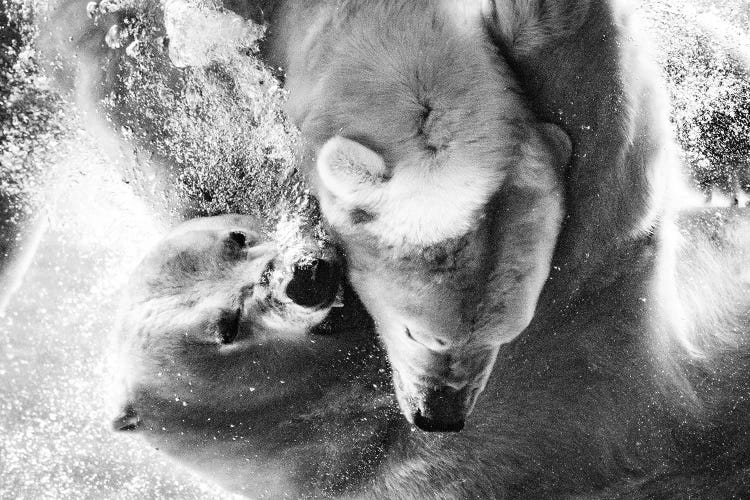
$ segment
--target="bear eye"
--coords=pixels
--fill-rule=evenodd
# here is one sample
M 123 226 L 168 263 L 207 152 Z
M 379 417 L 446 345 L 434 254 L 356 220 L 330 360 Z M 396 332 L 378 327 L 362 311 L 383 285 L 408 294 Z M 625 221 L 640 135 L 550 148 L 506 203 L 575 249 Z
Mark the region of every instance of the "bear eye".
M 216 325 L 216 332 L 219 342 L 224 345 L 233 343 L 237 337 L 239 332 L 241 312 L 240 309 L 232 311 L 222 311 Z
M 247 240 L 247 236 L 244 232 L 238 231 L 233 231 L 229 233 L 229 238 L 230 238 L 241 247 L 245 247 Z
M 228 234 L 227 239 L 235 244 L 241 248 L 248 246 L 252 246 L 256 245 L 259 239 L 258 234 L 251 231 L 232 230 Z
M 256 245 L 258 241 L 258 235 L 251 232 L 234 230 L 227 233 L 223 239 L 222 258 L 227 261 L 233 261 L 239 259 L 243 256 L 243 251 L 248 248 Z

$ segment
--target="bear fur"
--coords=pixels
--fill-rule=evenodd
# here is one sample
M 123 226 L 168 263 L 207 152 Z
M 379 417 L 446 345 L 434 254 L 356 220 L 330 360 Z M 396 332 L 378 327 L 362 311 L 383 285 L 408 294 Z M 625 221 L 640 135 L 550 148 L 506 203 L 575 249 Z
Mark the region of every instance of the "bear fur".
M 289 16 L 299 17 L 340 15 L 339 25 L 330 29 L 310 24 L 311 52 L 290 48 L 302 67 L 286 71 L 290 116 L 299 124 L 310 148 L 308 173 L 347 254 L 355 286 L 379 324 L 398 380 L 397 391 L 405 416 L 422 427 L 437 430 L 460 429 L 491 369 L 499 344 L 517 336 L 531 319 L 539 292 L 547 276 L 563 209 L 561 174 L 570 154 L 570 141 L 558 127 L 540 122 L 530 113 L 518 83 L 485 32 L 481 9 L 454 2 L 413 2 L 386 4 L 352 2 L 339 12 L 330 4 L 290 4 Z M 128 18 L 137 8 L 137 1 L 103 2 L 87 6 L 95 21 L 72 32 L 81 52 L 81 92 L 106 94 L 118 88 L 121 49 L 108 54 L 101 38 L 118 32 L 117 45 L 126 46 L 121 35 L 139 25 Z M 342 162 L 356 162 L 369 154 L 377 164 L 385 154 L 382 176 L 395 179 L 368 185 L 369 200 L 373 202 L 383 193 L 391 194 L 371 206 L 355 199 L 365 192 L 347 193 L 353 183 L 341 182 Z M 47 43 L 60 43 L 68 27 L 53 23 Z M 56 19 L 68 21 L 76 6 L 75 0 L 63 2 Z M 176 1 L 164 3 L 164 19 L 187 6 Z M 389 29 L 382 33 L 369 28 L 371 19 L 380 19 Z M 310 61 L 337 52 L 330 64 L 316 65 Z M 496 291 L 488 296 L 475 285 L 492 276 L 486 286 Z M 96 81 L 97 61 L 107 63 L 102 81 Z M 382 44 L 377 60 L 368 53 L 369 46 Z M 347 228 L 351 217 L 360 218 L 353 231 Z M 169 50 L 185 44 L 170 38 Z M 163 58 L 156 58 L 155 71 L 162 71 Z M 270 62 L 271 43 L 265 43 L 264 52 Z M 361 51 L 348 53 L 347 47 L 359 44 Z M 227 24 L 235 26 L 237 19 L 227 16 Z M 269 41 L 277 31 L 271 23 Z M 314 97 L 304 86 L 315 86 Z M 137 113 L 124 107 L 123 115 Z M 356 64 L 369 58 L 371 65 Z
M 657 221 L 670 217 L 662 191 L 674 174 L 662 98 L 640 47 L 630 41 L 632 22 L 618 1 L 603 3 L 546 1 L 294 2 L 249 2 L 240 12 L 267 24 L 268 34 L 261 46 L 261 56 L 283 72 L 290 95 L 288 113 L 301 129 L 308 146 L 308 174 L 347 259 L 353 285 L 378 324 L 393 367 L 399 401 L 407 418 L 426 429 L 447 430 L 460 428 L 492 368 L 499 346 L 516 338 L 538 310 L 552 318 L 587 288 L 604 286 L 612 280 L 609 262 L 643 250 L 643 243 L 659 232 Z M 567 161 L 569 146 L 566 135 L 573 139 L 574 153 L 561 184 L 554 169 Z M 561 225 L 560 192 L 565 190 L 565 219 Z
M 229 488 L 250 496 L 443 498 L 576 496 L 614 498 L 694 497 L 715 498 L 748 496 L 748 316 L 748 224 L 729 215 L 711 212 L 676 221 L 670 210 L 670 178 L 669 145 L 659 110 L 663 103 L 640 54 L 640 35 L 615 2 L 518 1 L 483 4 L 482 15 L 492 41 L 540 122 L 554 122 L 572 138 L 574 153 L 563 179 L 566 212 L 548 278 L 530 326 L 514 341 L 499 347 L 496 366 L 465 430 L 456 434 L 415 433 L 398 413 L 390 385 L 387 361 L 372 334 L 372 326 L 351 297 L 329 316 L 328 335 L 309 335 L 310 321 L 286 331 L 282 320 L 256 344 L 244 330 L 234 348 L 221 343 L 214 327 L 211 342 L 191 342 L 194 323 L 174 323 L 176 301 L 188 311 L 205 296 L 215 297 L 191 317 L 204 339 L 208 325 L 219 324 L 222 298 L 231 298 L 227 281 L 201 279 L 196 268 L 145 266 L 139 272 L 165 284 L 128 302 L 120 335 L 126 393 L 116 428 L 141 433 L 156 446 Z M 269 23 L 264 50 L 269 61 L 286 65 L 274 48 L 304 30 L 280 23 L 289 4 L 275 1 L 247 11 Z M 199 253 L 205 248 L 192 239 L 183 246 Z M 182 281 L 164 279 L 181 268 Z M 242 275 L 230 281 L 241 288 Z M 195 280 L 183 302 L 184 288 Z
M 644 49 L 631 40 L 636 26 L 622 2 L 536 0 L 381 2 L 292 2 L 281 0 L 261 5 L 269 33 L 263 49 L 272 66 L 282 68 L 290 97 L 288 111 L 307 141 L 311 175 L 325 215 L 346 254 L 352 284 L 379 327 L 394 373 L 396 390 L 405 416 L 425 430 L 459 430 L 493 366 L 498 347 L 515 339 L 531 321 L 554 323 L 570 304 L 593 288 L 605 289 L 620 277 L 610 263 L 645 255 L 671 216 L 665 188 L 677 179 L 664 99 Z M 574 154 L 565 173 L 565 221 L 552 201 L 554 165 L 567 163 L 567 154 L 550 154 L 550 144 L 566 142 L 565 133 L 572 139 Z
M 593 294 L 571 305 L 570 316 L 544 330 L 527 333 L 501 349 L 499 361 L 464 430 L 458 433 L 416 432 L 398 412 L 385 356 L 368 316 L 347 290 L 345 308 L 331 309 L 325 330 L 293 327 L 264 328 L 263 311 L 251 296 L 241 309 L 239 334 L 229 343 L 216 334 L 224 311 L 237 309 L 242 291 L 259 287 L 260 266 L 256 257 L 273 255 L 274 242 L 248 237 L 243 259 L 230 233 L 256 234 L 253 221 L 214 219 L 189 223 L 154 248 L 134 274 L 126 297 L 115 352 L 121 357 L 123 398 L 115 429 L 132 432 L 210 480 L 249 498 L 678 498 L 718 498 L 748 495 L 748 381 L 747 350 L 750 214 L 708 211 L 684 215 L 678 225 L 677 284 L 691 323 L 699 329 L 700 357 L 675 344 L 666 328 L 644 336 L 643 321 L 659 312 L 654 293 L 642 284 L 654 273 L 654 260 L 627 261 L 628 276 L 609 291 L 612 300 Z M 676 374 L 658 369 L 670 355 L 685 378 L 679 388 L 671 383 Z
M 529 111 L 520 86 L 486 34 L 481 11 L 456 2 L 348 2 L 335 9 L 327 2 L 290 10 L 288 15 L 317 20 L 288 40 L 285 84 L 290 93 L 289 114 L 300 128 L 316 166 L 310 173 L 324 216 L 337 237 L 347 261 L 350 281 L 375 321 L 389 356 L 399 402 L 407 419 L 425 430 L 460 430 L 492 368 L 499 345 L 515 338 L 529 323 L 550 268 L 551 259 L 563 215 L 561 171 L 570 157 L 570 141 L 557 126 L 541 123 Z

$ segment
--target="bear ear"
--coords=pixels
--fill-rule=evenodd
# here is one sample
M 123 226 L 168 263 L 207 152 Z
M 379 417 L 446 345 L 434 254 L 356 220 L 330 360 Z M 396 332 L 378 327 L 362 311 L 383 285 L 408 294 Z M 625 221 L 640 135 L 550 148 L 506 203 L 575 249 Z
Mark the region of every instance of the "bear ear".
M 355 141 L 339 136 L 335 136 L 324 144 L 318 154 L 317 163 L 318 179 L 320 183 L 318 187 L 332 195 L 342 203 L 365 203 L 374 193 L 373 189 L 387 179 L 387 168 L 384 160 L 378 153 Z
M 564 168 L 570 163 L 573 147 L 571 139 L 565 131 L 560 127 L 551 123 L 543 123 L 539 126 L 539 130 L 549 145 L 551 145 L 557 160 L 557 166 Z
M 127 403 L 112 421 L 112 429 L 115 431 L 132 431 L 138 429 L 141 423 L 140 417 L 131 403 Z
M 319 169 L 328 171 L 335 175 L 347 176 L 352 180 L 367 181 L 382 180 L 386 173 L 386 166 L 384 160 L 379 154 L 356 141 L 340 136 L 334 136 L 325 143 L 319 152 L 318 159 Z

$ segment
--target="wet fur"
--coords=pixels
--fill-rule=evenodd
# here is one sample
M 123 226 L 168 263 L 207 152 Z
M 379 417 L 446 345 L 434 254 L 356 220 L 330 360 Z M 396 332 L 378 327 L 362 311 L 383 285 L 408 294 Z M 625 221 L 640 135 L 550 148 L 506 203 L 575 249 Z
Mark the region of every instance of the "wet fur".
M 578 2 L 575 16 L 566 15 L 556 24 L 554 12 L 570 12 L 567 2 L 497 3 L 497 16 L 513 21 L 493 30 L 497 48 L 509 61 L 538 117 L 557 123 L 572 137 L 576 154 L 565 178 L 567 216 L 548 283 L 531 325 L 517 340 L 500 348 L 495 370 L 467 428 L 457 435 L 432 435 L 411 431 L 398 412 L 388 383 L 387 364 L 365 316 L 353 308 L 345 310 L 327 337 L 289 344 L 281 342 L 219 358 L 199 355 L 181 345 L 183 334 L 166 328 L 148 333 L 165 341 L 145 344 L 142 356 L 126 368 L 136 373 L 152 365 L 165 370 L 161 379 L 153 375 L 129 402 L 141 409 L 147 438 L 175 457 L 232 489 L 253 496 L 309 496 L 445 498 L 572 496 L 586 498 L 659 498 L 747 496 L 749 479 L 748 336 L 749 314 L 747 212 L 692 214 L 674 222 L 667 182 L 673 172 L 669 162 L 661 162 L 664 131 L 658 109 L 663 103 L 629 37 L 628 18 L 615 13 L 612 2 Z M 509 36 L 523 21 L 525 12 L 547 12 L 544 23 L 532 19 L 534 36 Z M 173 399 L 176 391 L 190 392 L 189 379 L 199 393 L 187 408 Z M 247 397 L 246 390 L 271 376 L 270 395 Z M 270 61 L 274 42 L 295 26 L 276 25 L 266 43 Z M 269 2 L 264 11 L 270 23 L 286 9 L 284 2 Z M 298 393 L 278 393 L 280 378 L 300 384 Z M 136 316 L 123 335 L 146 328 Z M 152 305 L 168 318 L 173 312 L 169 302 Z M 257 374 L 252 361 L 263 362 L 270 372 Z M 71 16 L 70 28 L 87 21 Z M 514 15 L 501 14 L 514 4 Z M 549 40 L 536 33 L 553 33 Z M 161 391 L 148 384 L 163 383 Z
M 747 390 L 746 330 L 750 313 L 747 302 L 750 213 L 686 213 L 673 234 L 679 261 L 677 282 L 685 307 L 703 319 L 679 337 L 659 308 L 659 292 L 647 284 L 655 272 L 653 254 L 618 263 L 627 271 L 611 289 L 595 290 L 568 304 L 568 312 L 551 324 L 534 323 L 517 341 L 502 347 L 494 373 L 466 428 L 458 434 L 432 434 L 411 430 L 396 409 L 384 353 L 378 346 L 372 325 L 352 295 L 347 296 L 348 308 L 333 313 L 326 336 L 304 333 L 248 337 L 245 345 L 229 351 L 188 341 L 194 336 L 173 321 L 156 326 L 143 321 L 142 310 L 174 318 L 174 307 L 153 290 L 130 304 L 121 337 L 131 357 L 126 369 L 131 382 L 124 404 L 140 414 L 139 432 L 155 446 L 229 489 L 252 497 L 439 498 L 567 497 L 618 498 L 680 497 L 687 490 L 708 499 L 746 492 Z M 152 267 L 147 260 L 139 270 L 140 280 L 164 276 L 165 267 Z M 701 355 L 689 354 L 682 343 L 686 339 L 701 347 Z M 193 288 L 177 288 L 168 293 L 177 301 Z M 198 273 L 189 280 L 199 288 L 208 286 Z M 663 329 L 650 328 L 656 318 Z M 222 253 L 204 255 L 217 260 Z
M 515 338 L 530 321 L 547 274 L 563 214 L 561 173 L 570 155 L 570 142 L 556 126 L 543 123 L 530 112 L 521 84 L 487 32 L 480 2 L 347 2 L 281 3 L 268 17 L 267 59 L 283 69 L 290 98 L 287 111 L 306 137 L 310 162 L 308 173 L 321 201 L 322 211 L 346 254 L 352 284 L 379 327 L 396 379 L 396 389 L 404 414 L 411 422 L 424 415 L 439 428 L 459 426 L 468 414 L 491 369 L 498 346 Z
M 267 60 L 284 71 L 291 98 L 289 111 L 311 144 L 310 158 L 314 158 L 325 141 L 338 134 L 353 139 L 381 155 L 387 167 L 413 157 L 410 138 L 426 133 L 424 148 L 439 150 L 449 144 L 462 146 L 462 133 L 470 129 L 485 149 L 479 157 L 502 157 L 519 144 L 517 127 L 508 126 L 503 134 L 486 127 L 500 109 L 530 107 L 539 121 L 558 124 L 573 142 L 573 156 L 565 175 L 566 215 L 550 267 L 542 258 L 536 261 L 551 271 L 538 303 L 535 292 L 509 290 L 505 297 L 522 297 L 516 302 L 505 303 L 497 288 L 537 271 L 512 264 L 494 272 L 492 263 L 483 268 L 491 283 L 487 291 L 462 286 L 477 281 L 470 271 L 466 276 L 446 275 L 444 281 L 459 288 L 434 291 L 429 282 L 429 264 L 409 267 L 399 257 L 399 246 L 388 240 L 380 247 L 362 240 L 367 225 L 375 226 L 378 216 L 366 207 L 355 207 L 353 221 L 359 232 L 341 238 L 354 272 L 352 282 L 379 323 L 396 316 L 398 324 L 386 325 L 381 330 L 398 371 L 414 371 L 406 377 L 414 380 L 425 369 L 427 384 L 451 383 L 451 376 L 433 376 L 444 360 L 434 359 L 435 344 L 462 346 L 447 352 L 452 359 L 514 338 L 528 321 L 529 313 L 517 319 L 507 312 L 537 309 L 536 322 L 554 321 L 568 303 L 577 301 L 592 289 L 607 289 L 623 277 L 617 262 L 630 262 L 649 257 L 654 240 L 659 255 L 673 251 L 659 243 L 661 231 L 667 231 L 672 210 L 667 189 L 679 182 L 666 113 L 666 101 L 644 47 L 629 8 L 624 2 L 569 2 L 546 0 L 405 3 L 401 2 L 364 3 L 355 1 L 294 3 L 281 0 L 267 4 L 263 13 L 270 32 L 264 47 Z M 462 115 L 477 99 L 457 103 L 472 93 L 462 91 L 467 81 L 456 71 L 453 105 L 458 118 L 430 135 L 431 128 L 418 127 L 419 81 L 409 87 L 400 84 L 403 74 L 397 70 L 401 61 L 421 60 L 426 83 L 441 83 L 439 67 L 461 68 L 466 59 L 429 52 L 441 44 L 429 43 L 430 34 L 441 33 L 444 10 L 476 42 L 475 62 L 481 61 L 488 44 L 498 57 L 496 68 L 504 77 L 508 89 L 483 91 L 481 111 Z M 486 257 L 501 230 L 488 230 L 480 225 L 468 237 L 479 249 L 470 249 L 474 264 Z M 417 330 L 431 353 L 419 353 L 403 336 L 404 325 Z M 481 198 L 470 200 L 492 215 L 502 209 Z M 472 32 L 475 15 L 481 16 L 488 40 Z M 492 73 L 478 71 L 477 86 L 493 81 Z M 413 213 L 394 204 L 387 215 Z M 420 224 L 397 224 L 393 225 L 416 228 L 413 234 L 422 236 Z M 400 51 L 378 40 L 400 40 Z M 367 20 L 389 19 L 375 29 Z M 478 296 L 489 302 L 472 311 Z M 411 297 L 428 290 L 418 305 Z M 342 223 L 331 216 L 332 225 L 341 232 Z M 381 230 L 382 234 L 401 236 L 399 231 Z M 466 169 L 467 178 L 476 178 L 476 171 Z M 435 192 L 434 201 L 451 195 Z M 426 242 L 434 241 L 436 234 L 427 233 Z M 409 314 L 397 312 L 405 304 Z M 382 283 L 399 282 L 392 288 Z M 477 376 L 476 366 L 467 370 Z

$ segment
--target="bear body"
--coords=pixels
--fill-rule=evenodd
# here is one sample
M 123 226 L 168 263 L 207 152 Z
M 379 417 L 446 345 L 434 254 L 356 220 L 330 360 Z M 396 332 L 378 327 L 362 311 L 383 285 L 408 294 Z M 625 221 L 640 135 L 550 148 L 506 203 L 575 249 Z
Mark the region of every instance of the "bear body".
M 609 263 L 647 250 L 650 236 L 660 231 L 655 222 L 669 216 L 662 191 L 673 172 L 661 98 L 638 49 L 629 39 L 630 21 L 616 2 L 504 1 L 298 2 L 249 2 L 240 12 L 266 23 L 269 32 L 260 50 L 267 61 L 284 72 L 289 95 L 288 113 L 300 128 L 307 144 L 307 172 L 327 219 L 345 253 L 352 284 L 375 319 L 390 356 L 400 404 L 408 420 L 427 430 L 459 430 L 491 372 L 499 346 L 516 338 L 536 314 L 539 321 L 553 321 L 565 306 L 590 287 L 603 287 L 616 278 Z M 568 135 L 575 145 L 570 166 L 561 172 L 571 153 Z M 164 5 L 165 15 L 180 2 Z
M 655 259 L 627 262 L 629 273 L 613 285 L 614 301 L 603 301 L 599 291 L 570 305 L 570 316 L 556 325 L 533 326 L 516 341 L 501 347 L 497 365 L 465 428 L 459 433 L 424 433 L 410 426 L 397 410 L 385 354 L 378 344 L 372 322 L 351 296 L 344 297 L 349 307 L 331 310 L 325 331 L 296 327 L 291 315 L 269 330 L 252 294 L 237 302 L 239 291 L 264 287 L 257 272 L 238 271 L 263 267 L 275 244 L 247 237 L 245 254 L 238 254 L 232 233 L 255 234 L 252 221 L 228 225 L 220 218 L 177 231 L 156 247 L 136 272 L 125 307 L 117 350 L 124 358 L 125 400 L 114 427 L 138 434 L 164 452 L 230 490 L 254 498 L 478 498 L 586 496 L 600 498 L 647 498 L 689 495 L 707 499 L 747 494 L 747 370 L 743 332 L 748 326 L 748 218 L 710 212 L 688 215 L 680 222 L 678 282 L 685 303 L 706 326 L 702 359 L 672 366 L 684 375 L 683 385 L 673 385 L 675 374 L 658 369 L 666 354 L 654 350 L 670 347 L 668 332 L 654 331 L 651 336 L 641 335 L 656 296 L 642 284 L 654 273 Z M 216 335 L 222 312 L 239 309 L 239 333 L 232 339 Z
M 248 257 L 272 260 L 271 253 L 251 254 L 225 224 L 177 235 L 181 252 L 158 251 L 138 272 L 152 284 L 134 283 L 117 349 L 123 356 L 125 399 L 115 428 L 141 433 L 154 445 L 230 489 L 252 497 L 447 498 L 578 496 L 643 498 L 689 496 L 710 498 L 747 495 L 748 291 L 746 221 L 718 221 L 709 213 L 675 226 L 667 188 L 673 173 L 659 95 L 627 18 L 614 2 L 517 1 L 481 2 L 484 36 L 471 22 L 461 24 L 483 58 L 493 61 L 491 75 L 479 84 L 508 83 L 493 99 L 522 122 L 527 133 L 500 145 L 536 144 L 543 175 L 530 183 L 548 193 L 564 190 L 565 210 L 546 282 L 529 325 L 513 342 L 493 346 L 498 359 L 466 427 L 458 434 L 432 434 L 416 431 L 399 415 L 390 382 L 388 359 L 380 349 L 366 315 L 354 306 L 334 310 L 320 336 L 311 332 L 330 306 L 286 310 L 293 267 L 279 266 L 277 289 L 285 293 L 241 310 L 243 290 L 268 290 L 266 267 L 245 263 Z M 389 150 L 359 135 L 339 130 L 338 119 L 391 135 L 397 149 L 408 130 L 429 130 L 430 118 L 407 124 L 398 118 L 369 124 L 358 111 L 373 93 L 364 86 L 339 88 L 322 111 L 325 121 L 309 116 L 305 96 L 319 90 L 318 68 L 336 67 L 335 40 L 315 37 L 336 27 L 325 18 L 335 6 L 358 3 L 273 1 L 244 5 L 249 16 L 262 16 L 270 31 L 262 49 L 268 60 L 286 71 L 292 102 L 290 111 L 311 143 L 309 170 L 322 200 L 340 183 L 339 201 L 351 192 L 351 178 L 391 182 L 379 165 L 393 163 Z M 435 263 L 446 284 L 472 283 L 442 302 L 415 294 L 413 317 L 424 310 L 445 317 L 434 305 L 492 297 L 497 282 L 488 263 L 486 275 L 464 264 L 503 262 L 493 254 L 501 248 L 489 221 L 502 219 L 502 196 L 465 200 L 456 212 L 479 205 L 478 227 L 467 241 L 445 232 L 420 235 L 415 271 L 404 282 L 425 275 L 425 261 Z M 363 262 L 362 274 L 351 273 L 360 294 L 379 273 L 389 280 L 410 260 L 382 252 L 392 243 L 371 239 L 363 227 L 375 221 L 367 209 L 342 211 L 333 198 L 327 209 L 349 259 Z M 562 178 L 553 176 L 561 147 L 544 123 L 556 123 L 573 141 L 573 157 Z M 432 409 L 455 405 L 440 418 L 450 427 L 464 409 L 445 390 L 431 394 Z M 387 207 L 379 223 L 420 229 Z M 327 285 L 301 270 L 298 281 L 306 291 Z M 381 295 L 367 305 L 399 306 L 400 295 Z M 384 106 L 401 95 L 385 90 L 369 105 Z M 430 135 L 421 147 L 440 151 L 441 141 Z M 347 78 L 364 74 L 346 65 L 335 75 Z M 328 160 L 347 159 L 352 148 L 366 165 Z M 487 180 L 502 194 L 506 175 Z M 292 50 L 308 73 L 292 69 Z M 411 26 L 433 33 L 433 24 L 421 21 Z M 297 300 L 316 303 L 316 293 L 300 294 Z M 477 15 L 470 1 L 461 20 Z M 303 54 L 314 43 L 322 43 L 308 60 Z M 369 16 L 371 30 L 379 31 L 378 16 Z M 442 221 L 426 218 L 428 231 L 439 226 Z M 353 32 L 348 42 L 372 40 Z M 231 223 L 245 228 L 245 244 L 253 224 Z M 458 276 L 443 272 L 452 260 Z M 347 224 L 335 223 L 340 213 L 348 213 Z M 456 108 L 477 109 L 470 99 Z M 92 39 L 94 56 L 104 47 Z M 330 172 L 327 185 L 318 177 Z
M 566 134 L 555 125 L 541 122 L 531 113 L 520 83 L 488 34 L 481 2 L 428 1 L 280 3 L 267 10 L 269 37 L 264 46 L 267 59 L 284 70 L 290 118 L 298 125 L 307 144 L 308 175 L 321 204 L 322 212 L 345 254 L 351 283 L 374 319 L 389 355 L 399 402 L 406 418 L 426 430 L 459 430 L 485 384 L 500 345 L 513 339 L 529 324 L 548 273 L 564 210 L 561 176 L 572 149 Z
M 389 355 L 399 402 L 407 419 L 427 430 L 459 430 L 486 380 L 500 346 L 515 339 L 531 321 L 547 325 L 559 322 L 571 304 L 595 290 L 605 290 L 621 278 L 622 268 L 611 262 L 633 262 L 673 252 L 661 231 L 669 232 L 671 205 L 665 189 L 678 178 L 663 96 L 644 48 L 631 40 L 636 26 L 623 2 L 541 1 L 305 2 L 266 2 L 261 12 L 270 32 L 263 48 L 267 60 L 283 71 L 290 96 L 288 111 L 307 141 L 310 174 L 324 213 L 346 255 L 351 282 L 375 320 Z M 568 163 L 564 134 L 572 140 L 573 154 L 561 185 L 555 177 L 555 166 Z M 643 287 L 653 286 L 657 274 L 644 277 Z M 564 191 L 564 222 L 559 196 Z

